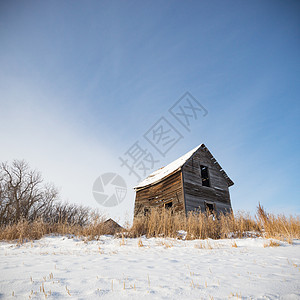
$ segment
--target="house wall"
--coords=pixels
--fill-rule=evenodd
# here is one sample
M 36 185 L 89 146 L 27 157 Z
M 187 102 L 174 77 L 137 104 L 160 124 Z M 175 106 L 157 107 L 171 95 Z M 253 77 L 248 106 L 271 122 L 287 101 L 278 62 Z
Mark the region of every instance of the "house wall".
M 148 209 L 154 207 L 163 207 L 165 203 L 172 201 L 172 207 L 175 211 L 184 210 L 183 192 L 183 188 L 181 178 L 181 172 L 179 171 L 168 177 L 162 181 L 149 187 L 142 189 L 136 191 L 136 198 L 135 203 L 134 216 L 144 213 L 144 208 Z
M 184 194 L 186 205 L 186 212 L 192 211 L 200 208 L 203 211 L 205 211 L 205 201 L 214 203 L 215 209 L 218 212 L 227 212 L 231 210 L 231 205 L 228 184 L 226 180 L 220 171 L 219 167 L 215 164 L 210 153 L 203 148 L 199 148 L 195 154 L 186 162 L 182 169 L 183 178 Z M 202 186 L 202 181 L 201 177 L 200 164 L 208 167 L 210 183 L 210 187 Z

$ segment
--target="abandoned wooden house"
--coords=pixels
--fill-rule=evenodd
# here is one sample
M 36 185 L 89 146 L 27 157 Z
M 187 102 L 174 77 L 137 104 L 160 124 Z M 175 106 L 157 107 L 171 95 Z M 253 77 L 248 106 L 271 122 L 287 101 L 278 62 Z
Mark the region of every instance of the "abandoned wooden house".
M 234 184 L 204 144 L 202 144 L 192 150 L 168 165 L 154 172 L 141 182 L 134 188 L 136 192 L 136 196 L 134 212 L 134 216 L 145 214 L 153 207 L 162 207 L 171 209 L 174 211 L 184 211 L 186 215 L 190 211 L 211 211 L 226 213 L 232 210 L 230 198 L 229 187 Z

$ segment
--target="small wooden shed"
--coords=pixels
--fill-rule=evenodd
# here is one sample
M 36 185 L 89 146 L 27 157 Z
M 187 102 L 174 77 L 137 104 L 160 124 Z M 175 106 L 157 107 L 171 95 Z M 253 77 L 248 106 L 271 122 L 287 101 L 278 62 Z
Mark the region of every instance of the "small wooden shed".
M 111 234 L 112 235 L 120 232 L 125 229 L 112 219 L 110 218 L 104 222 L 105 230 L 107 234 Z
M 232 211 L 229 191 L 229 187 L 234 184 L 226 173 L 204 144 L 202 144 L 192 150 L 168 165 L 152 173 L 135 187 L 136 195 L 134 212 L 134 216 L 147 213 L 153 207 L 162 207 L 171 209 L 175 211 L 184 211 L 186 215 L 190 211 L 200 210 L 204 212 L 206 210 L 225 213 Z

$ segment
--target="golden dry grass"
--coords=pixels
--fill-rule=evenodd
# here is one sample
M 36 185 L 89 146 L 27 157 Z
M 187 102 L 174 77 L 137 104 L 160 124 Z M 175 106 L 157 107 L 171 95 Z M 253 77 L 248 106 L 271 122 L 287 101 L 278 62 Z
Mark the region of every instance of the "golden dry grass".
M 32 222 L 26 220 L 22 220 L 15 224 L 10 225 L 2 226 L 0 232 L 0 240 L 4 240 L 8 241 L 12 240 L 16 240 L 20 243 L 27 241 L 40 239 L 42 237 L 47 234 L 51 234 L 64 235 L 68 234 L 80 237 L 84 237 L 88 240 L 98 239 L 97 238 L 104 234 L 112 234 L 112 229 L 104 223 L 104 219 L 96 217 L 91 223 L 84 226 L 81 226 L 77 224 L 69 224 L 66 222 L 49 223 L 45 222 L 41 219 L 38 219 Z
M 237 245 L 235 241 L 234 241 L 231 246 L 235 248 L 237 248 Z
M 266 213 L 263 207 L 259 204 L 257 211 L 257 222 L 260 228 L 260 230 L 264 232 L 266 238 L 273 238 L 286 241 L 291 244 L 294 238 L 300 239 L 300 220 L 299 216 L 294 217 L 294 216 L 287 217 L 283 215 L 275 215 Z
M 280 246 L 280 243 L 276 241 L 271 240 L 269 241 L 268 242 L 264 244 L 264 248 L 269 247 L 276 247 Z
M 259 204 L 257 209 L 257 213 L 254 218 L 245 213 L 229 214 L 222 214 L 215 216 L 200 212 L 194 213 L 189 213 L 187 217 L 182 213 L 175 213 L 169 210 L 153 209 L 146 215 L 135 218 L 133 225 L 129 230 L 128 234 L 132 237 L 138 237 L 145 235 L 148 237 L 167 237 L 178 238 L 178 231 L 182 230 L 186 231 L 186 239 L 205 239 L 210 238 L 214 239 L 235 237 L 236 238 L 246 237 L 250 234 L 257 236 L 263 236 L 267 238 L 273 238 L 283 240 L 291 243 L 294 238 L 300 238 L 300 220 L 299 216 L 295 217 L 292 216 L 288 217 L 280 215 L 267 214 Z
M 173 213 L 168 210 L 153 209 L 146 216 L 136 217 L 133 224 L 128 233 L 133 237 L 138 237 L 144 235 L 148 237 L 171 237 L 175 238 L 178 237 L 178 231 L 183 230 L 187 232 L 186 239 L 202 239 L 211 238 L 215 239 L 232 237 L 232 235 L 236 237 L 241 237 L 245 236 L 245 232 L 252 231 L 260 231 L 260 228 L 256 221 L 248 215 L 242 214 L 237 214 L 235 217 L 233 214 L 221 215 L 217 217 L 203 213 L 191 213 L 186 217 L 181 213 Z
M 285 241 L 292 243 L 293 239 L 300 239 L 300 219 L 299 217 L 268 214 L 260 204 L 257 210 L 257 215 L 253 218 L 249 214 L 241 213 L 215 216 L 204 213 L 190 213 L 187 217 L 182 213 L 175 213 L 169 210 L 153 209 L 145 216 L 135 218 L 132 226 L 127 228 L 122 235 L 122 242 L 119 244 L 125 244 L 124 235 L 127 237 L 140 237 L 145 234 L 148 237 L 160 237 L 181 238 L 177 231 L 184 230 L 186 233 L 186 239 L 205 239 L 210 238 L 214 239 L 227 238 L 238 238 L 247 237 L 249 233 L 267 238 L 271 238 Z M 11 225 L 1 226 L 0 235 L 0 240 L 16 240 L 20 243 L 27 241 L 39 239 L 47 234 L 59 234 L 63 235 L 67 234 L 85 238 L 87 240 L 97 239 L 104 234 L 113 234 L 112 229 L 105 224 L 103 216 L 95 215 L 89 223 L 84 225 L 72 224 L 60 221 L 48 223 L 40 219 L 31 222 L 23 220 Z

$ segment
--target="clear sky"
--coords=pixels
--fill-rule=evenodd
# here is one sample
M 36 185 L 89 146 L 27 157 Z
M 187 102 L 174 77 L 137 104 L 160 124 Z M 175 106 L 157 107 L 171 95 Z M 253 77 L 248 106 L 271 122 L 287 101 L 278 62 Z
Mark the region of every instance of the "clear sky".
M 153 171 L 177 158 L 202 143 L 206 145 L 235 183 L 230 189 L 233 209 L 253 212 L 260 201 L 269 212 L 299 214 L 299 157 L 300 33 L 300 1 L 0 1 L 0 136 L 0 160 L 4 161 L 19 158 L 27 160 L 33 168 L 39 169 L 47 181 L 52 181 L 61 189 L 61 199 L 98 208 L 113 217 L 122 219 L 126 213 L 130 220 L 133 210 L 135 177 L 125 167 L 121 167 L 119 158 L 137 141 L 157 158 Z M 107 209 L 98 204 L 93 198 L 92 187 L 96 178 L 106 172 L 120 173 L 127 182 L 128 190 L 126 198 L 120 205 Z M 164 157 L 142 137 L 163 115 L 183 137 Z M 169 110 L 185 92 L 190 92 L 209 113 L 205 116 L 198 116 L 188 131 L 172 117 Z

